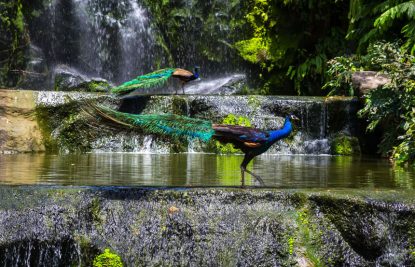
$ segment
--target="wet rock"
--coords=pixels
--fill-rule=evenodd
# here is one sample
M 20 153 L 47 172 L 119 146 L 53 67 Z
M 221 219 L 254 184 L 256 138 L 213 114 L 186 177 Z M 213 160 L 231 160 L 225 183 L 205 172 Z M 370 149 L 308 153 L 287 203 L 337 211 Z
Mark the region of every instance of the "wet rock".
M 42 50 L 38 47 L 32 44 L 31 44 L 29 48 L 26 53 L 26 59 L 27 61 L 25 70 L 21 72 L 20 78 L 17 84 L 18 88 L 34 90 L 44 90 L 49 87 L 47 80 L 49 74 L 45 56 Z
M 380 198 L 372 196 L 366 192 L 361 197 L 354 193 L 281 191 L 277 190 L 199 189 L 162 190 L 131 188 L 78 188 L 0 187 L 0 264 L 8 266 L 23 262 L 35 262 L 40 265 L 85 265 L 108 248 L 120 257 L 127 266 L 189 265 L 190 266 L 294 266 L 302 262 L 314 265 L 335 266 L 410 266 L 415 263 L 412 255 L 415 224 L 415 203 L 413 197 L 402 201 L 395 197 L 393 192 L 383 192 Z M 169 215 L 166 211 L 172 206 L 180 207 L 180 211 Z
M 34 111 L 36 106 L 34 99 L 34 91 L 6 90 L 0 90 L 0 153 L 36 152 L 45 151 L 42 132 L 38 123 L 36 115 Z
M 352 74 L 352 83 L 358 92 L 357 95 L 362 96 L 372 90 L 389 83 L 391 82 L 391 78 L 387 75 L 378 72 L 372 71 L 357 71 Z
M 72 91 L 95 92 L 108 92 L 111 86 L 105 79 L 99 78 L 91 78 L 84 75 L 80 73 L 74 69 L 64 65 L 60 65 L 54 69 L 53 73 L 54 81 L 54 91 Z
M 245 118 L 249 121 L 251 126 L 262 129 L 278 129 L 283 125 L 285 115 L 292 113 L 298 116 L 301 121 L 294 123 L 294 131 L 290 137 L 276 143 L 268 152 L 272 154 L 305 154 L 326 154 L 330 152 L 332 137 L 339 133 L 352 137 L 356 136 L 359 131 L 356 114 L 359 103 L 352 98 L 329 99 L 313 97 L 249 96 L 201 96 L 197 95 L 183 96 L 142 96 L 123 99 L 112 95 L 81 92 L 67 92 L 45 91 L 35 92 L 27 91 L 33 96 L 32 105 L 32 112 L 42 133 L 42 140 L 49 151 L 50 146 L 56 150 L 65 152 L 78 151 L 159 152 L 163 153 L 174 152 L 218 152 L 214 141 L 205 143 L 194 140 L 172 140 L 166 137 L 146 135 L 142 134 L 139 130 L 113 125 L 94 115 L 94 111 L 89 108 L 88 101 L 94 99 L 107 106 L 127 113 L 156 114 L 170 113 L 209 120 L 215 123 L 223 123 L 226 117 Z

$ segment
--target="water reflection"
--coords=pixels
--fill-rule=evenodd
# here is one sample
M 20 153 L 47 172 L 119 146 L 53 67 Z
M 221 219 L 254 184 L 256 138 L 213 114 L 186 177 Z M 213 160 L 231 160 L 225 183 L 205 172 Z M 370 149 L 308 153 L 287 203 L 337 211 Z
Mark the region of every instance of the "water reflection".
M 117 153 L 106 153 L 102 154 L 58 155 L 33 155 L 29 154 L 19 155 L 0 155 L 0 184 L 37 184 L 60 185 L 86 185 L 165 186 L 240 186 L 240 172 L 239 165 L 244 157 L 236 155 L 225 156 L 202 154 L 139 154 Z M 389 188 L 414 189 L 415 170 L 395 168 L 385 160 L 365 158 L 318 156 L 296 156 L 267 155 L 256 158 L 249 168 L 263 177 L 265 184 L 270 187 L 293 188 Z M 246 184 L 254 186 L 255 182 L 248 174 Z

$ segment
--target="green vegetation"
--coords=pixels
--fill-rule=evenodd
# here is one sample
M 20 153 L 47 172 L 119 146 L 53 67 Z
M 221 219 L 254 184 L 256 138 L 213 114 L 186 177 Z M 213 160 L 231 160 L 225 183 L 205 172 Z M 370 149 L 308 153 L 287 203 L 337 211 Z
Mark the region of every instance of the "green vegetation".
M 356 155 L 360 154 L 360 150 L 359 141 L 356 137 L 353 137 L 345 135 L 339 135 L 335 137 L 334 138 L 332 142 L 331 149 L 331 150 L 333 154 L 342 155 Z
M 123 265 L 121 258 L 116 254 L 111 252 L 110 249 L 105 249 L 104 252 L 96 257 L 93 262 L 93 267 L 122 267 Z
M 332 76 L 323 88 L 331 88 L 330 94 L 342 93 L 345 94 L 353 94 L 351 78 L 352 73 L 357 70 L 373 70 L 385 74 L 391 78 L 391 83 L 385 85 L 376 89 L 368 91 L 365 96 L 365 106 L 359 113 L 360 116 L 367 119 L 369 123 L 367 127 L 368 132 L 377 129 L 381 129 L 383 133 L 382 141 L 379 145 L 379 152 L 385 156 L 391 156 L 399 164 L 413 164 L 415 159 L 415 79 L 415 57 L 407 52 L 398 42 L 393 43 L 385 42 L 377 42 L 368 46 L 366 55 L 355 55 L 348 57 L 337 57 L 330 62 L 331 66 L 329 72 Z
M 338 54 L 343 54 L 346 46 L 345 38 L 347 27 L 347 1 L 316 1 L 250 0 L 248 10 L 245 17 L 253 32 L 251 39 L 240 41 L 235 45 L 242 57 L 251 62 L 258 64 L 261 68 L 260 76 L 264 85 L 262 92 L 268 94 L 277 92 L 278 88 L 288 87 L 300 94 L 319 94 L 316 90 L 319 86 L 324 75 L 326 60 Z
M 320 240 L 322 234 L 317 227 L 317 225 L 310 221 L 311 217 L 307 208 L 303 208 L 296 212 L 296 220 L 298 227 L 297 245 L 302 247 L 305 258 L 312 263 L 312 266 L 320 267 L 321 266 L 325 266 L 321 259 L 319 255 L 319 246 L 322 245 Z
M 29 38 L 25 28 L 22 1 L 18 0 L 16 1 L 0 1 L 0 85 L 14 85 L 17 81 L 16 70 L 20 70 L 25 63 L 24 58 L 25 46 L 29 43 Z

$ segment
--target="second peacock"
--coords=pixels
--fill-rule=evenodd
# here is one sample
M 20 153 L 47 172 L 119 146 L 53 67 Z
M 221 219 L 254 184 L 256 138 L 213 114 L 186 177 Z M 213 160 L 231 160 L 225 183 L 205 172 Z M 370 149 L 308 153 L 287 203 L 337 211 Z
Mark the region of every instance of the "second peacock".
M 111 89 L 111 93 L 118 94 L 126 94 L 131 92 L 137 89 L 145 89 L 160 86 L 166 83 L 170 77 L 176 78 L 180 81 L 183 94 L 185 94 L 185 89 L 184 91 L 185 84 L 191 81 L 199 79 L 199 67 L 195 67 L 193 72 L 184 69 L 178 68 L 168 68 L 155 71 L 154 72 L 139 76 L 132 80 L 124 83 L 118 86 Z M 177 87 L 176 89 L 176 95 L 177 93 Z

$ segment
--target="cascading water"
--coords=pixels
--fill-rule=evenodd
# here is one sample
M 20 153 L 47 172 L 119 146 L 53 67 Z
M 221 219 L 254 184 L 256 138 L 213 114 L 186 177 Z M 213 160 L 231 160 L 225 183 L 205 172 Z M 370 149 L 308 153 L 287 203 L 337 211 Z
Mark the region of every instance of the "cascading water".
M 73 0 L 77 6 L 76 11 L 77 17 L 82 28 L 81 41 L 82 50 L 80 55 L 82 60 L 88 67 L 97 71 L 99 75 L 113 81 L 121 82 L 129 79 L 143 72 L 148 71 L 153 61 L 154 51 L 154 43 L 152 30 L 145 9 L 135 1 L 131 0 L 124 0 L 115 2 L 109 1 L 85 0 Z
M 31 35 L 34 43 L 39 45 L 45 53 L 49 66 L 54 66 L 58 64 L 64 64 L 74 68 L 83 73 L 104 78 L 116 83 L 128 80 L 138 75 L 151 70 L 158 53 L 155 48 L 154 41 L 154 34 L 146 10 L 136 1 L 132 0 L 110 1 L 86 0 L 54 0 L 49 4 L 44 13 L 32 27 Z M 42 27 L 42 32 L 38 32 L 38 27 Z

